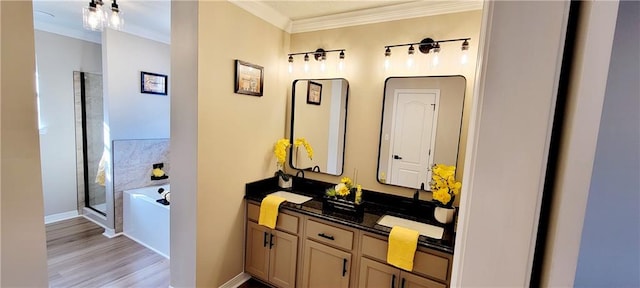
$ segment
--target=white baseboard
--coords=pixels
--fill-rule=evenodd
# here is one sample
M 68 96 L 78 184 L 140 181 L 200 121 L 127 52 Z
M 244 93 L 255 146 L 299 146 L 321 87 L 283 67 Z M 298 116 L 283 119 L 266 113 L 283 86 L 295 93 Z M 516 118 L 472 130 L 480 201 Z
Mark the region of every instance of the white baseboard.
M 123 235 L 123 233 L 122 232 L 116 233 L 114 229 L 106 228 L 104 228 L 105 230 L 103 234 L 105 237 L 110 238 L 114 238 Z
M 94 219 L 88 215 L 82 215 L 84 218 L 98 225 L 104 229 L 103 236 L 107 237 L 108 238 L 114 238 L 123 234 L 122 232 L 118 233 L 115 232 L 115 229 L 112 229 L 107 227 L 102 223 L 101 223 L 95 219 Z
M 239 274 L 219 287 L 220 288 L 236 288 L 243 284 L 243 283 L 247 281 L 252 277 L 248 274 L 243 272 Z
M 77 210 L 71 210 L 73 211 L 69 211 L 45 216 L 44 218 L 45 224 L 48 224 L 64 220 L 75 218 L 80 216 L 80 215 Z
M 125 233 L 121 233 L 125 236 L 130 239 L 147 248 L 166 258 L 166 259 L 170 259 L 169 255 L 167 255 L 164 253 L 152 247 L 141 241 L 140 241 L 136 238 L 129 235 Z

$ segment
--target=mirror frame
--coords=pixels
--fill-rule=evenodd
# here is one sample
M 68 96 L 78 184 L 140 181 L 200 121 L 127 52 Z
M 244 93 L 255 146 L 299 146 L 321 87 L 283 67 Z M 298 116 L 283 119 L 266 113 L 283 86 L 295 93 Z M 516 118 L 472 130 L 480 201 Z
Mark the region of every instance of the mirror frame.
M 466 88 L 467 78 L 463 75 L 436 75 L 430 76 L 390 76 L 385 79 L 385 83 L 383 91 L 380 128 L 377 164 L 376 175 L 375 177 L 377 182 L 383 185 L 387 185 L 392 186 L 410 189 L 416 189 L 414 188 L 388 183 L 384 183 L 380 181 L 379 177 L 380 173 L 380 159 L 381 155 L 384 119 L 385 108 L 385 104 L 387 96 L 386 93 L 388 81 L 392 79 L 423 78 L 434 78 L 457 77 L 462 77 L 465 81 L 465 88 L 463 92 L 462 99 L 462 107 L 460 117 L 460 126 L 458 134 L 458 143 L 456 151 L 456 167 L 460 152 L 460 137 L 462 133 L 463 120 L 466 94 Z M 431 191 L 430 185 L 427 185 L 423 191 Z M 457 168 L 454 177 L 459 173 Z M 421 188 L 417 188 L 418 190 Z
M 346 151 L 347 135 L 348 114 L 348 109 L 350 89 L 350 84 L 348 80 L 344 78 L 306 78 L 302 79 L 295 79 L 292 84 L 291 94 L 290 129 L 289 140 L 290 142 L 289 155 L 294 155 L 294 147 L 293 145 L 295 137 L 294 132 L 295 108 L 296 102 L 295 91 L 296 83 L 299 81 L 308 81 L 307 84 L 311 81 L 338 80 L 343 80 L 347 83 L 345 97 L 345 119 L 344 123 L 345 127 L 344 132 L 342 136 L 344 140 L 343 142 L 342 165 L 342 169 L 340 174 L 332 174 L 326 173 L 319 171 L 314 171 L 315 166 L 310 169 L 299 169 L 294 167 L 293 162 L 293 157 L 291 156 L 289 158 L 289 166 L 293 169 L 298 171 L 311 172 L 335 176 L 342 176 L 344 173 L 344 163 Z

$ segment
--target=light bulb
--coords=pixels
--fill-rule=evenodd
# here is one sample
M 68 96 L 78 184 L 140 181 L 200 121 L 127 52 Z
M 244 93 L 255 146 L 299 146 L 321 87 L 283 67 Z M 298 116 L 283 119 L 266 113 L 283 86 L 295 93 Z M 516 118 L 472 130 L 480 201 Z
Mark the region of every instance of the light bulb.
M 407 66 L 408 68 L 412 68 L 414 63 L 414 59 L 415 49 L 412 44 L 408 50 Z
M 389 47 L 386 47 L 385 53 L 385 57 L 384 66 L 385 70 L 388 70 L 390 66 L 390 60 L 391 52 Z
M 461 47 L 462 53 L 463 53 L 461 57 L 461 64 L 466 64 L 468 60 L 468 55 L 469 45 L 468 40 L 464 40 Z
M 468 62 L 468 58 L 467 51 L 463 51 L 461 58 L 461 64 L 464 65 Z
M 438 66 L 439 62 L 439 58 L 438 54 L 440 53 L 434 53 L 434 57 L 433 58 L 432 63 L 434 67 Z
M 325 72 L 326 67 L 326 63 L 325 62 L 327 61 L 321 60 L 320 63 L 320 70 L 323 72 Z
M 112 12 L 109 18 L 109 27 L 116 30 L 121 30 L 123 26 L 124 22 L 119 12 Z
M 289 62 L 288 67 L 288 72 L 291 73 L 293 72 L 293 63 L 291 62 Z
M 304 70 L 305 72 L 309 72 L 309 64 L 310 63 L 306 62 L 304 64 Z
M 339 55 L 338 70 L 343 73 L 345 64 L 344 63 L 345 55 L 344 51 L 341 51 Z
M 124 25 L 124 20 L 121 13 L 119 9 L 119 5 L 116 2 L 116 0 L 113 0 L 110 11 L 110 14 L 108 20 L 108 26 L 113 29 L 116 30 L 122 30 L 122 29 Z M 98 0 L 101 1 L 103 0 Z
M 91 1 L 89 7 L 83 7 L 83 27 L 88 30 L 97 31 L 101 31 L 103 28 L 103 17 L 97 9 L 95 3 Z

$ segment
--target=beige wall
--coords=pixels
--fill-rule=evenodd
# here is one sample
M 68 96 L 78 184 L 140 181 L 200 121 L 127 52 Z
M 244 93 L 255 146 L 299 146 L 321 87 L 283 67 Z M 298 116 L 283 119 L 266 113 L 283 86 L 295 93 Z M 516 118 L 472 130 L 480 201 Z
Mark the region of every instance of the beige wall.
M 291 52 L 311 51 L 321 47 L 325 49 L 346 49 L 346 70 L 343 74 L 332 72 L 321 75 L 316 72 L 310 72 L 312 78 L 345 77 L 350 83 L 345 155 L 345 176 L 352 176 L 354 169 L 358 169 L 358 181 L 364 188 L 408 197 L 415 190 L 378 184 L 376 175 L 382 103 L 385 78 L 394 76 L 464 75 L 467 80 L 464 116 L 459 158 L 464 159 L 467 127 L 474 82 L 475 55 L 478 47 L 481 16 L 481 11 L 467 12 L 425 17 L 381 23 L 295 34 L 291 35 Z M 460 42 L 442 45 L 440 64 L 437 68 L 418 68 L 411 70 L 405 69 L 407 47 L 392 48 L 392 67 L 385 73 L 384 66 L 384 45 L 417 42 L 427 37 L 438 39 L 445 39 L 471 37 L 468 63 L 463 66 L 459 64 Z M 339 177 L 313 173 L 307 173 L 308 178 L 338 183 Z M 289 79 L 309 78 L 309 74 L 302 73 L 300 66 L 296 66 L 296 70 Z M 425 54 L 416 53 L 416 64 L 431 60 Z M 331 53 L 327 55 L 329 64 L 332 56 L 338 56 Z M 296 63 L 302 62 L 301 58 L 296 58 Z M 457 169 L 462 173 L 462 166 Z M 327 71 L 335 71 L 328 67 Z
M 2 182 L 0 200 L 2 205 L 0 217 L 2 242 L 0 248 L 1 278 L 0 287 L 48 287 L 42 189 L 35 91 L 35 57 L 32 6 L 31 1 L 0 1 L 1 35 L 1 93 L 2 97 L 0 134 L 1 138 L 0 162 Z
M 275 159 L 272 155 L 274 141 L 284 136 L 286 97 L 286 82 L 283 77 L 285 72 L 288 34 L 228 2 L 201 2 L 197 4 L 174 4 L 173 8 L 184 5 L 179 11 L 173 11 L 174 15 L 197 17 L 197 27 L 183 19 L 173 25 L 180 30 L 171 33 L 189 33 L 187 29 L 197 29 L 197 39 L 190 35 L 182 35 L 173 40 L 172 52 L 174 65 L 184 59 L 197 66 L 197 74 L 187 65 L 172 66 L 174 76 L 184 71 L 198 80 L 195 84 L 191 79 L 176 78 L 173 103 L 189 101 L 172 107 L 172 119 L 187 118 L 174 121 L 182 129 L 184 125 L 197 126 L 197 134 L 190 128 L 172 136 L 172 162 L 174 173 L 172 180 L 172 190 L 185 194 L 176 197 L 176 207 L 188 215 L 172 214 L 172 243 L 175 238 L 183 247 L 172 244 L 172 286 L 193 286 L 193 278 L 188 269 L 174 266 L 189 262 L 189 256 L 195 256 L 195 285 L 202 287 L 217 287 L 239 274 L 243 271 L 244 232 L 244 188 L 246 183 L 271 176 L 275 171 Z M 233 86 L 234 81 L 235 59 L 239 59 L 264 67 L 264 97 L 235 94 Z M 176 159 L 182 156 L 192 159 L 191 163 Z M 183 167 L 192 175 L 187 175 L 178 173 Z M 188 51 L 197 53 L 197 62 L 190 62 L 195 59 Z M 193 85 L 197 85 L 197 96 L 192 92 Z M 188 235 L 178 236 L 173 235 L 183 231 Z M 187 149 L 197 149 L 195 155 Z M 181 276 L 175 273 L 188 273 Z

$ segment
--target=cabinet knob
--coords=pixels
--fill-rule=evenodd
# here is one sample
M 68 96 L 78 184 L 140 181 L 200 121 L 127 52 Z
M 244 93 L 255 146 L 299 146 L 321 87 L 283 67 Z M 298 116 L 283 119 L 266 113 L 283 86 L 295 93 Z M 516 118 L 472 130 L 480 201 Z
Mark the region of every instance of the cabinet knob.
M 395 283 L 396 277 L 394 273 L 392 276 L 391 288 L 394 288 L 395 287 Z

